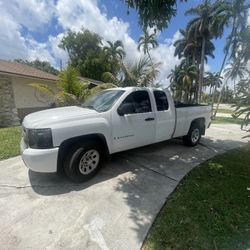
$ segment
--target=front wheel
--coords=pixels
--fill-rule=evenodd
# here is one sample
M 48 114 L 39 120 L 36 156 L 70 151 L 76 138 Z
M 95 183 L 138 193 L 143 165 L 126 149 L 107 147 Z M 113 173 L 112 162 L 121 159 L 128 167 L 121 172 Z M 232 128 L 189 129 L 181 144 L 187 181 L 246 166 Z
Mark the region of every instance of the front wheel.
M 97 143 L 86 142 L 83 144 L 78 144 L 74 146 L 73 147 L 71 151 L 67 155 L 64 167 L 66 175 L 73 181 L 76 182 L 83 182 L 88 180 L 94 177 L 97 173 L 99 171 L 102 159 L 101 149 L 98 145 Z
M 201 138 L 201 130 L 199 125 L 194 123 L 195 124 L 192 124 L 187 135 L 183 137 L 183 141 L 186 146 L 196 146 L 199 142 Z

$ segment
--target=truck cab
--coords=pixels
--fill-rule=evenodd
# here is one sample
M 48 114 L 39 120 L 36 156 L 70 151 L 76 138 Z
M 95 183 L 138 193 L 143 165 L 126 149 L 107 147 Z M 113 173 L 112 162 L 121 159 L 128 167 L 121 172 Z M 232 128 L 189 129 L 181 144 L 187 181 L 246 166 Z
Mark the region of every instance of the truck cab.
M 199 105 L 185 105 L 175 104 L 169 91 L 161 89 L 151 88 L 128 87 L 126 88 L 115 88 L 102 91 L 88 99 L 82 106 L 77 107 L 75 106 L 51 109 L 34 113 L 26 116 L 22 124 L 23 130 L 23 138 L 21 142 L 22 157 L 25 163 L 31 170 L 39 172 L 65 172 L 68 177 L 74 181 L 84 181 L 93 177 L 98 171 L 101 165 L 101 162 L 105 155 L 139 147 L 155 143 L 177 137 L 183 137 L 184 145 L 194 146 L 198 143 L 205 130 L 210 125 L 211 109 L 209 106 Z

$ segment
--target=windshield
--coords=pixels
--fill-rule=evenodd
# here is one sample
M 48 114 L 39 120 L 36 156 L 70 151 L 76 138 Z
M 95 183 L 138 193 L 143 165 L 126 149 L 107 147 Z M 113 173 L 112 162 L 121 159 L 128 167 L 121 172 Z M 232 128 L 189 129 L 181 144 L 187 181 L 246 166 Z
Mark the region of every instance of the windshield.
M 87 108 L 93 109 L 99 112 L 104 112 L 110 109 L 113 105 L 124 92 L 124 90 L 105 90 L 98 93 L 94 96 L 89 99 L 85 102 L 83 103 L 82 107 Z

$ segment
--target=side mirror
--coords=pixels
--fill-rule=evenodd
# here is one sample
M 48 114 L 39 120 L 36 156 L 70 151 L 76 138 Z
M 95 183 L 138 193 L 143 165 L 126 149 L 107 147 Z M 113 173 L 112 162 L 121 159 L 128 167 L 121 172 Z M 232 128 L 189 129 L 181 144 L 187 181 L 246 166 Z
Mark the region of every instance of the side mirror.
M 123 111 L 121 105 L 117 110 L 118 115 L 123 116 L 125 115 Z
M 119 108 L 118 107 L 117 111 L 120 116 L 123 116 L 127 114 L 131 114 L 135 113 L 135 111 L 133 103 L 123 103 L 125 104 L 121 104 Z

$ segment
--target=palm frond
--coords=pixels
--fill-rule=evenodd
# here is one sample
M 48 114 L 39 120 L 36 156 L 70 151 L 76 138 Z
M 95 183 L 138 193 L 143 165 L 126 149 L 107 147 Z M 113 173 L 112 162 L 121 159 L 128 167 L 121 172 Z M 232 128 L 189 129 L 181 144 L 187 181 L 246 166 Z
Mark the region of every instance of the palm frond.
M 55 93 L 55 91 L 46 84 L 36 83 L 33 83 L 29 84 L 29 85 L 41 92 L 51 97 L 54 97 Z

